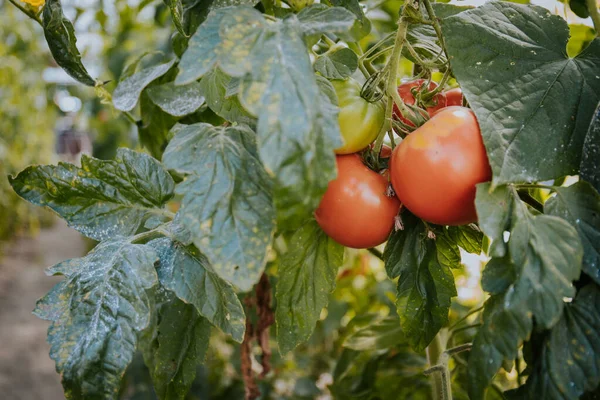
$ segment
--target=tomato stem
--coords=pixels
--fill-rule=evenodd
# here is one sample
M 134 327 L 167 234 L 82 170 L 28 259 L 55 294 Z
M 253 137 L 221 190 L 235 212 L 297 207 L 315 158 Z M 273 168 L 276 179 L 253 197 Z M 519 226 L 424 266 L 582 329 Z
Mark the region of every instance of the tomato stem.
M 374 149 L 375 154 L 380 154 L 383 143 L 384 138 L 386 134 L 391 128 L 391 124 L 390 122 L 392 118 L 393 108 L 393 102 L 392 98 L 388 96 L 386 103 L 385 119 L 377 138 L 375 142 Z
M 97 96 L 101 98 L 101 103 L 106 104 L 112 105 L 112 94 L 106 90 L 103 83 L 97 83 L 95 87 L 96 92 Z M 122 115 L 132 123 L 138 127 L 141 121 L 137 120 L 130 112 L 124 111 L 120 111 Z
M 371 254 L 383 261 L 383 256 L 382 252 L 375 248 L 372 247 L 367 249 Z
M 543 204 L 541 203 L 536 199 L 527 191 L 522 190 L 518 190 L 517 192 L 520 199 L 522 201 L 529 205 L 541 213 L 545 212 L 544 211 Z
M 441 31 L 441 27 L 431 4 L 430 0 L 423 0 L 423 3 L 425 6 L 433 27 L 440 42 L 440 46 L 443 50 L 447 60 L 450 61 L 446 47 L 444 38 Z
M 586 0 L 586 4 L 596 32 L 596 36 L 600 38 L 600 14 L 597 7 L 596 0 Z
M 454 331 L 456 327 L 466 320 L 471 316 L 476 313 L 482 311 L 484 307 L 482 306 L 475 309 L 470 310 L 466 315 L 461 318 L 452 325 L 451 325 L 449 329 L 450 331 Z
M 37 22 L 42 26 L 42 22 L 39 16 L 31 10 L 28 10 L 17 2 L 18 1 L 13 0 L 9 0 L 10 2 L 11 3 L 29 17 Z
M 424 374 L 432 376 L 433 399 L 438 400 L 452 400 L 452 394 L 450 376 L 448 365 L 449 356 L 445 349 L 447 338 L 447 329 L 442 329 L 434 338 L 426 349 L 427 359 L 430 366 L 424 373 Z

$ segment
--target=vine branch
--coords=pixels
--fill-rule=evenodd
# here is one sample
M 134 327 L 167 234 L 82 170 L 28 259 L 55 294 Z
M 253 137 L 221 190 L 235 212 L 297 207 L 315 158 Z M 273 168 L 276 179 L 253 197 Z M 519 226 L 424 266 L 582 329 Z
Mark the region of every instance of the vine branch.
M 596 36 L 600 38 L 600 15 L 596 2 L 596 0 L 586 0 L 586 4 L 596 32 Z
M 32 10 L 28 10 L 17 2 L 16 0 L 9 0 L 10 4 L 11 3 L 29 17 L 37 22 L 41 26 L 42 26 L 42 22 L 40 18 L 37 14 L 33 13 Z

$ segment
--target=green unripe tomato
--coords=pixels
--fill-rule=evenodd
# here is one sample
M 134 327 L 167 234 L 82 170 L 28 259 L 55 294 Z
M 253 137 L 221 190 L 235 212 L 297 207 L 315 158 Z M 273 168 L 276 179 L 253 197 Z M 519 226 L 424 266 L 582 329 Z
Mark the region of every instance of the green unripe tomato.
M 385 116 L 385 110 L 381 101 L 371 103 L 360 96 L 362 86 L 356 81 L 350 78 L 344 81 L 336 80 L 331 82 L 337 94 L 340 110 L 338 118 L 342 137 L 344 142 L 343 146 L 335 150 L 335 154 L 348 154 L 357 152 L 365 148 L 375 140 L 384 122 Z
M 313 4 L 314 0 L 288 0 L 288 3 L 292 9 L 296 12 L 300 11 L 304 8 Z

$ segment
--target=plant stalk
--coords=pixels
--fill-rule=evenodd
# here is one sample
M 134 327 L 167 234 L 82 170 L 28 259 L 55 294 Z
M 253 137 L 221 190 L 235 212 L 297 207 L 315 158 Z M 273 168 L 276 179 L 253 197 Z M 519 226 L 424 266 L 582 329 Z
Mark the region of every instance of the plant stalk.
M 29 17 L 34 20 L 42 26 L 42 22 L 40 18 L 37 14 L 33 13 L 29 10 L 26 9 L 15 0 L 9 0 L 12 4 L 24 13 Z
M 423 3 L 425 6 L 433 27 L 440 42 L 440 45 L 444 52 L 449 63 L 450 58 L 447 51 L 444 38 L 441 31 L 441 27 L 431 4 L 430 0 L 423 0 Z M 590 1 L 595 1 L 593 0 L 587 0 Z
M 596 1 L 597 0 L 586 0 L 586 4 L 588 9 L 596 32 L 596 36 L 600 38 L 600 13 L 597 6 Z

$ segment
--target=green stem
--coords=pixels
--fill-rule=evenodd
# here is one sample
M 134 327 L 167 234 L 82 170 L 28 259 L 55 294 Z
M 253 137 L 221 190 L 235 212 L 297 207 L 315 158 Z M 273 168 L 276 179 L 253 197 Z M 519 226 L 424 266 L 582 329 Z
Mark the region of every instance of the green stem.
M 393 46 L 389 46 L 366 58 L 365 57 L 365 61 L 368 60 L 373 60 L 389 51 L 393 49 Z
M 406 43 L 407 50 L 408 50 L 410 55 L 414 58 L 415 62 L 415 65 L 418 65 L 423 66 L 429 68 L 433 68 L 437 66 L 435 63 L 423 60 L 409 42 Z
M 166 209 L 153 209 L 152 212 L 153 213 L 155 214 L 164 216 L 172 220 L 175 218 L 176 214 Z
M 29 10 L 26 9 L 15 0 L 9 0 L 12 4 L 24 13 L 29 17 L 37 22 L 42 26 L 42 22 L 38 15 Z
M 521 365 L 520 358 L 517 354 L 517 356 L 515 360 L 515 366 L 517 377 L 517 381 L 518 385 L 520 385 L 522 384 L 521 375 Z
M 383 261 L 383 256 L 382 252 L 375 248 L 371 248 L 373 247 L 367 249 L 371 254 Z
M 476 323 L 478 324 L 469 325 L 454 329 L 451 334 L 453 336 L 459 332 L 461 332 L 465 330 L 476 328 L 481 326 L 482 324 L 480 323 Z
M 326 35 L 322 35 L 322 38 L 327 44 L 330 48 L 336 45 L 337 44 Z
M 394 33 L 392 32 L 380 40 L 374 45 L 370 48 L 362 55 L 361 54 L 361 58 L 370 58 L 370 55 L 378 48 L 394 36 Z
M 112 104 L 112 95 L 104 86 L 100 83 L 95 86 L 97 95 L 102 99 L 102 101 L 108 104 Z M 129 112 L 125 111 L 120 111 L 124 117 L 132 123 L 137 126 L 139 121 Z
M 365 77 L 365 78 L 369 79 L 371 75 L 375 72 L 370 64 L 369 65 L 365 65 L 363 58 L 362 60 L 363 54 L 363 53 L 362 49 L 358 43 L 354 42 L 348 42 L 348 47 L 352 50 L 358 55 L 359 55 L 358 65 L 361 72 Z
M 454 328 L 467 319 L 472 315 L 482 310 L 483 310 L 484 307 L 482 306 L 475 309 L 471 310 L 463 317 L 453 324 L 449 329 L 450 331 L 454 330 Z
M 386 103 L 385 119 L 383 124 L 380 130 L 377 138 L 375 142 L 374 148 L 375 154 L 380 154 L 384 139 L 386 134 L 391 128 L 390 122 L 392 118 L 393 108 L 393 102 L 392 98 L 388 96 Z
M 274 16 L 274 13 L 273 0 L 262 0 L 262 3 L 265 9 L 266 14 L 273 16 Z
M 448 361 L 448 356 L 445 352 L 445 347 L 444 343 L 446 330 L 441 330 L 435 337 L 426 349 L 427 360 L 430 368 L 423 373 L 428 375 L 431 374 L 432 378 L 433 399 L 438 400 L 452 400 L 452 394 L 450 384 L 450 377 L 447 363 Z
M 447 68 L 439 84 L 431 91 L 426 93 L 422 96 L 422 100 L 426 101 L 433 98 L 436 94 L 444 90 L 444 87 L 449 79 L 451 75 L 450 69 L 448 68 Z
M 519 189 L 544 189 L 554 191 L 556 190 L 556 188 L 552 186 L 545 185 L 539 184 L 515 184 L 513 185 Z
M 431 4 L 430 0 L 422 0 L 425 6 L 433 27 L 440 42 L 440 45 L 444 52 L 447 60 L 450 60 L 446 47 L 444 38 L 441 31 L 441 27 Z
M 586 0 L 586 4 L 596 32 L 596 36 L 600 37 L 600 14 L 597 7 L 596 0 Z
M 471 350 L 472 346 L 472 343 L 466 343 L 446 350 L 445 353 L 449 356 L 451 356 L 462 352 Z
M 166 236 L 168 232 L 164 228 L 166 224 L 164 224 L 156 228 L 145 232 L 143 232 L 138 234 L 130 238 L 129 241 L 134 244 L 139 243 L 143 243 L 155 238 L 161 237 L 162 236 Z
M 544 211 L 544 207 L 543 204 L 533 197 L 529 192 L 520 190 L 516 193 L 518 193 L 520 199 L 524 202 L 532 207 L 541 213 L 545 212 Z

